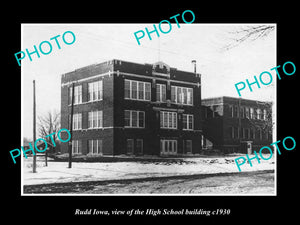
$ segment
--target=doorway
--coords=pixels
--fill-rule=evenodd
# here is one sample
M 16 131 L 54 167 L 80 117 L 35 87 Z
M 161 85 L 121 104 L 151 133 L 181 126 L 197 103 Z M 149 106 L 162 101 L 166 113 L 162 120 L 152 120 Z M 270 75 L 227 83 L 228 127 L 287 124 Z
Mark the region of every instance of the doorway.
M 242 141 L 240 147 L 241 145 L 241 153 L 244 153 L 249 155 L 252 154 L 252 143 L 254 142 L 250 141 Z
M 176 155 L 177 153 L 177 140 L 160 140 L 160 151 L 161 155 Z

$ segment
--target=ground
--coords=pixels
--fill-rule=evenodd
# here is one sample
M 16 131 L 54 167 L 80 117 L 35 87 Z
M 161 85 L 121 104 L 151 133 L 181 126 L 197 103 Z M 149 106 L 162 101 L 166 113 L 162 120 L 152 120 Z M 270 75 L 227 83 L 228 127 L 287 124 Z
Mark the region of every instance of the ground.
M 204 194 L 213 195 L 218 194 L 223 195 L 246 194 L 250 194 L 274 195 L 274 171 L 259 171 L 257 172 L 233 173 L 220 174 L 216 175 L 212 174 L 208 175 L 194 175 L 171 177 L 162 177 L 149 179 L 145 178 L 113 181 L 105 182 L 106 181 L 94 182 L 64 183 L 44 185 L 33 185 L 25 186 L 24 193 L 46 193 L 93 194 L 164 194 Z
M 96 162 L 92 163 L 82 162 L 72 162 L 72 168 L 68 168 L 68 162 L 62 162 L 48 161 L 48 166 L 46 167 L 42 158 L 38 158 L 37 165 L 37 173 L 32 173 L 32 158 L 24 159 L 23 163 L 23 169 L 22 180 L 24 187 L 24 194 L 29 193 L 69 193 L 92 194 L 160 194 L 164 193 L 173 194 L 187 194 L 191 193 L 200 194 L 274 194 L 274 174 L 275 166 L 274 159 L 267 160 L 261 160 L 259 164 L 256 159 L 252 160 L 252 168 L 248 162 L 241 166 L 242 172 L 239 172 L 234 159 L 241 156 L 233 155 L 221 157 L 197 157 L 161 160 L 153 158 L 147 160 L 132 162 Z M 267 154 L 264 158 L 268 158 Z

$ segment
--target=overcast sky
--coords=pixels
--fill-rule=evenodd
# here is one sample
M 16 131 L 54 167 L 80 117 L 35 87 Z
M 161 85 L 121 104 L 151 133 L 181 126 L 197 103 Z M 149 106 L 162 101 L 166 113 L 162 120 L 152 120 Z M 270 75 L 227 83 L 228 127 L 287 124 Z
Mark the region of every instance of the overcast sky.
M 270 71 L 274 76 L 274 72 L 269 69 L 276 66 L 276 29 L 266 37 L 253 41 L 247 41 L 228 51 L 221 51 L 222 47 L 231 42 L 233 36 L 232 32 L 249 25 L 250 24 L 181 24 L 179 29 L 176 24 L 172 24 L 172 30 L 167 34 L 160 33 L 159 39 L 154 32 L 150 41 L 147 36 L 140 40 L 141 45 L 137 44 L 133 33 L 146 27 L 152 28 L 154 24 L 22 24 L 22 42 L 20 52 L 27 48 L 30 52 L 34 50 L 33 45 L 38 46 L 43 41 L 51 41 L 53 49 L 49 55 L 40 55 L 40 59 L 34 54 L 31 62 L 27 56 L 22 62 L 22 130 L 25 137 L 32 138 L 32 94 L 32 81 L 36 79 L 36 99 L 37 115 L 45 115 L 48 111 L 55 110 L 60 111 L 60 91 L 61 86 L 60 81 L 61 75 L 81 67 L 113 59 L 117 59 L 139 63 L 154 63 L 161 60 L 170 66 L 180 70 L 193 71 L 191 60 L 197 60 L 197 72 L 202 75 L 202 98 L 221 96 L 239 97 L 233 84 L 248 79 L 254 82 L 253 75 L 259 76 L 262 71 Z M 253 93 L 248 90 L 242 91 L 242 98 L 266 101 L 274 101 L 275 95 L 276 79 L 273 79 L 273 85 L 263 86 L 259 89 L 255 87 Z M 61 49 L 57 49 L 55 41 L 49 39 L 67 31 L 72 31 L 76 37 L 76 41 L 71 45 L 67 45 L 58 37 Z

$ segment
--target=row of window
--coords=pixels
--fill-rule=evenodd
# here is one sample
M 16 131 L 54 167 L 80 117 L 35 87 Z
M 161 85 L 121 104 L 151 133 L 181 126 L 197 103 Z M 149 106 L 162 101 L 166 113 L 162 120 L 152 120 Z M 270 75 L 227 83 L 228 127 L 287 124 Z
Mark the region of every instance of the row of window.
M 241 107 L 235 106 L 229 106 L 230 111 L 230 115 L 233 119 L 233 117 L 240 118 L 256 119 L 261 120 L 267 120 L 268 118 L 268 113 L 266 109 L 255 108 L 251 107 L 245 107 L 239 106 Z
M 141 100 L 146 101 L 150 101 L 151 99 L 151 83 L 147 82 L 136 81 L 130 80 L 125 80 L 125 99 Z
M 171 140 L 161 139 L 160 142 L 160 151 L 161 155 L 176 155 L 177 153 L 178 147 L 177 140 Z M 183 152 L 186 154 L 191 154 L 192 152 L 192 140 L 183 140 Z
M 160 154 L 163 155 L 176 155 L 177 153 L 178 146 L 177 144 L 177 140 L 173 140 L 161 139 L 160 142 Z M 127 154 L 143 154 L 143 139 L 128 139 L 126 140 L 127 146 L 126 144 Z M 187 154 L 193 153 L 192 152 L 192 140 L 183 140 L 183 152 Z
M 189 105 L 193 105 L 193 90 L 192 88 L 188 88 L 175 86 L 171 86 L 171 102 L 179 104 Z
M 125 116 L 124 114 L 125 122 L 124 126 L 126 127 L 139 128 L 144 128 L 145 126 L 145 112 L 143 111 L 125 110 Z
M 175 112 L 160 111 L 160 127 L 162 128 L 173 129 L 177 129 L 177 113 Z M 182 122 L 183 126 L 183 130 L 193 130 L 194 128 L 194 119 L 192 114 L 183 114 L 183 118 Z
M 145 112 L 143 111 L 127 110 L 125 110 L 125 116 L 124 114 L 125 122 L 125 127 L 140 128 L 144 128 L 145 126 Z M 160 128 L 173 129 L 177 129 L 177 113 L 175 112 L 161 111 L 160 114 Z M 194 122 L 193 115 L 191 114 L 183 114 L 183 122 L 182 120 L 183 126 L 183 130 L 193 130 L 194 128 Z
M 145 82 L 125 79 L 124 91 L 125 99 L 137 100 L 146 101 L 151 101 L 151 82 Z M 188 105 L 193 105 L 193 89 L 184 87 L 175 86 L 171 86 L 171 101 L 172 103 Z M 88 83 L 88 102 L 103 100 L 103 83 L 102 79 L 97 81 Z M 156 84 L 156 101 L 161 102 L 167 102 L 166 93 L 166 84 Z M 76 85 L 74 88 L 74 104 L 82 104 L 82 85 Z M 69 89 L 69 104 L 71 104 L 72 96 L 72 86 Z
M 161 111 L 160 114 L 160 128 L 175 129 L 177 129 L 177 113 L 175 112 Z M 193 130 L 194 128 L 194 119 L 192 114 L 183 114 L 182 127 L 183 130 Z
M 98 80 L 98 81 L 88 83 L 88 102 L 103 100 L 103 82 L 102 80 Z M 78 85 L 74 86 L 74 104 L 81 104 L 82 102 L 82 85 Z M 70 87 L 69 90 L 69 104 L 71 104 L 72 98 L 72 87 Z
M 265 109 L 255 108 L 251 107 L 235 106 L 230 105 L 229 108 L 229 116 L 233 118 L 244 118 L 262 120 L 267 120 L 268 118 L 268 111 Z M 205 118 L 214 118 L 218 116 L 218 105 L 212 105 L 214 106 L 209 106 L 204 108 L 204 113 Z
M 125 99 L 137 100 L 150 101 L 151 99 L 151 83 L 149 82 L 144 82 L 125 79 Z M 193 90 L 194 89 L 190 88 L 175 86 L 171 86 L 171 101 L 172 103 L 188 105 L 193 105 Z M 156 101 L 159 102 L 165 102 L 167 101 L 166 94 L 166 85 L 164 84 L 156 84 Z
M 160 153 L 163 155 L 176 155 L 178 147 L 177 146 L 177 140 L 173 140 L 161 139 L 160 142 Z M 127 154 L 143 154 L 143 150 L 144 146 L 143 143 L 143 139 L 127 139 L 126 142 L 126 148 Z M 103 144 L 102 139 L 91 139 L 87 141 L 88 147 L 88 154 L 97 155 L 102 155 L 103 153 Z M 72 140 L 72 154 L 82 154 L 82 140 Z M 192 153 L 192 140 L 183 140 L 183 152 L 187 154 Z
M 92 139 L 88 140 L 88 154 L 93 154 L 102 155 L 103 151 L 103 144 L 102 139 Z M 72 153 L 75 154 L 82 154 L 82 140 L 72 140 Z
M 127 139 L 126 142 L 126 146 L 127 154 L 131 154 L 142 155 L 143 153 L 143 139 Z
M 269 138 L 269 133 L 267 132 L 263 132 L 263 130 L 261 129 L 250 128 L 246 128 L 230 127 L 230 134 L 232 139 L 238 138 L 251 139 L 255 139 L 264 140 L 262 139 L 268 140 Z
M 103 111 L 90 111 L 92 112 L 88 112 L 88 127 L 89 129 L 98 128 L 103 128 Z M 80 113 L 75 113 L 73 116 L 73 130 L 78 130 L 82 129 L 82 114 Z
M 145 111 L 128 110 L 124 110 L 124 126 L 131 128 L 145 128 Z M 160 127 L 168 129 L 177 129 L 177 112 L 160 111 Z M 88 129 L 99 128 L 103 128 L 103 111 L 92 111 L 88 113 Z M 194 130 L 194 119 L 192 114 L 183 114 L 183 118 L 182 122 L 183 126 L 183 130 Z M 77 113 L 73 115 L 73 130 L 78 130 L 82 129 L 82 113 Z

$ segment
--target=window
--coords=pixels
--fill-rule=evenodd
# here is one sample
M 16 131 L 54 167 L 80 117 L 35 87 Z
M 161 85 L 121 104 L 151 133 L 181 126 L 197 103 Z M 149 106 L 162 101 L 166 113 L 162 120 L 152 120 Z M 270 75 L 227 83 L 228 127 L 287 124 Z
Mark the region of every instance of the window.
M 191 88 L 187 88 L 187 104 L 189 105 L 193 105 L 193 89 Z
M 246 138 L 249 139 L 250 139 L 250 129 L 246 128 L 245 131 L 246 129 Z
M 233 140 L 235 136 L 234 133 L 234 127 L 230 127 L 230 131 L 231 137 Z
M 250 119 L 254 119 L 254 109 L 252 108 L 250 108 Z
M 204 118 L 208 118 L 208 110 L 206 106 L 203 106 L 204 112 Z
M 126 127 L 143 128 L 145 127 L 145 112 L 142 111 L 126 110 L 125 109 L 124 116 L 125 121 L 124 126 Z
M 163 119 L 163 124 L 162 122 L 161 127 L 169 128 L 168 127 L 168 113 L 167 112 L 163 112 L 162 114 L 161 112 L 161 115 Z
M 127 154 L 133 154 L 134 150 L 134 140 L 132 139 L 127 139 L 126 150 L 127 150 Z
M 211 109 L 212 111 L 212 117 L 214 118 L 218 117 L 218 110 L 217 112 L 218 107 L 219 106 L 215 105 L 214 106 L 213 105 Z
M 136 154 L 142 155 L 143 153 L 143 139 L 136 139 Z
M 245 114 L 244 113 L 244 107 L 240 107 L 240 118 L 244 118 Z
M 242 128 L 242 138 L 244 138 L 245 140 L 246 136 L 246 128 Z
M 95 140 L 88 140 L 88 144 L 89 154 L 102 154 L 102 141 L 101 139 L 97 139 Z
M 268 140 L 269 138 L 269 131 L 267 129 L 265 132 L 265 139 Z
M 131 126 L 131 111 L 127 110 L 125 110 L 124 119 L 125 117 L 125 122 L 124 126 L 127 127 Z
M 161 154 L 164 155 L 176 155 L 177 153 L 177 140 L 161 140 L 160 142 L 160 146 Z
M 124 92 L 125 99 L 142 100 L 146 101 L 150 101 L 151 99 L 151 85 L 149 82 L 145 82 L 129 80 L 125 79 L 125 84 L 124 88 L 125 94 Z
M 193 105 L 193 89 L 191 88 L 180 87 L 176 86 L 172 86 L 171 89 L 171 102 L 179 104 L 192 105 Z
M 263 111 L 263 120 L 267 120 L 267 110 L 265 108 Z
M 162 84 L 156 84 L 156 101 L 161 102 L 166 102 L 166 85 Z
M 138 112 L 136 111 L 131 111 L 131 126 L 133 127 L 137 127 L 138 125 Z
M 212 118 L 213 117 L 213 113 L 211 107 L 209 106 L 205 106 L 205 114 L 206 118 Z
M 88 128 L 102 128 L 103 126 L 103 111 L 92 111 L 88 113 Z
M 145 126 L 144 122 L 145 118 L 144 112 L 140 111 L 138 113 L 138 126 L 141 127 L 145 127 Z
M 125 88 L 124 86 L 125 94 L 125 99 L 131 98 L 131 90 L 130 85 L 131 87 L 131 82 L 129 80 L 125 80 Z
M 74 104 L 78 104 L 82 103 L 82 85 L 76 85 L 78 86 L 74 86 Z M 73 103 L 72 102 L 72 87 L 70 87 L 69 90 L 69 104 Z
M 163 128 L 173 129 L 177 129 L 177 114 L 178 113 L 174 112 L 161 111 L 160 114 L 160 127 Z
M 256 135 L 255 135 L 257 139 L 262 140 L 262 132 L 261 128 L 257 128 L 256 131 Z
M 72 154 L 81 154 L 82 151 L 81 140 L 72 140 Z
M 233 119 L 234 115 L 234 111 L 233 106 L 229 105 L 229 113 L 230 117 L 232 117 Z
M 171 86 L 171 102 L 176 102 L 176 94 L 177 96 L 176 87 L 175 86 Z
M 234 106 L 234 116 L 232 116 L 238 118 L 239 116 L 238 106 Z
M 192 153 L 192 140 L 185 140 L 184 143 L 184 150 L 186 154 L 188 154 Z
M 250 128 L 250 139 L 255 139 L 255 130 L 254 130 Z
M 103 98 L 103 81 L 101 80 L 98 81 L 90 83 L 88 83 L 88 101 L 93 101 L 102 100 Z
M 261 109 L 257 109 L 257 119 L 260 120 L 262 119 L 262 113 Z
M 137 83 L 138 85 L 137 81 L 132 81 L 131 86 L 132 90 L 131 88 L 131 95 L 132 93 L 131 98 L 133 99 L 137 99 Z
M 151 84 L 149 83 L 144 83 L 145 87 L 145 100 L 149 100 L 150 102 L 151 98 Z
M 261 141 L 262 139 L 263 134 L 262 129 L 259 128 L 258 131 L 259 136 L 258 136 Z
M 186 130 L 193 130 L 193 126 L 194 120 L 193 122 L 194 118 L 193 120 L 193 115 L 189 114 L 183 114 L 183 129 Z
M 257 119 L 257 109 L 253 109 L 253 119 Z
M 82 129 L 82 114 L 80 113 L 76 113 L 78 114 L 73 114 L 73 126 L 72 124 L 73 130 L 77 130 Z
M 144 93 L 145 95 L 144 90 L 144 84 L 141 82 L 139 82 L 138 85 L 138 99 L 144 99 Z
M 249 119 L 250 118 L 249 113 L 249 108 L 247 107 L 245 107 L 245 117 Z
M 183 99 L 183 104 L 187 104 L 187 88 L 182 88 L 182 93 L 183 97 L 182 95 Z

